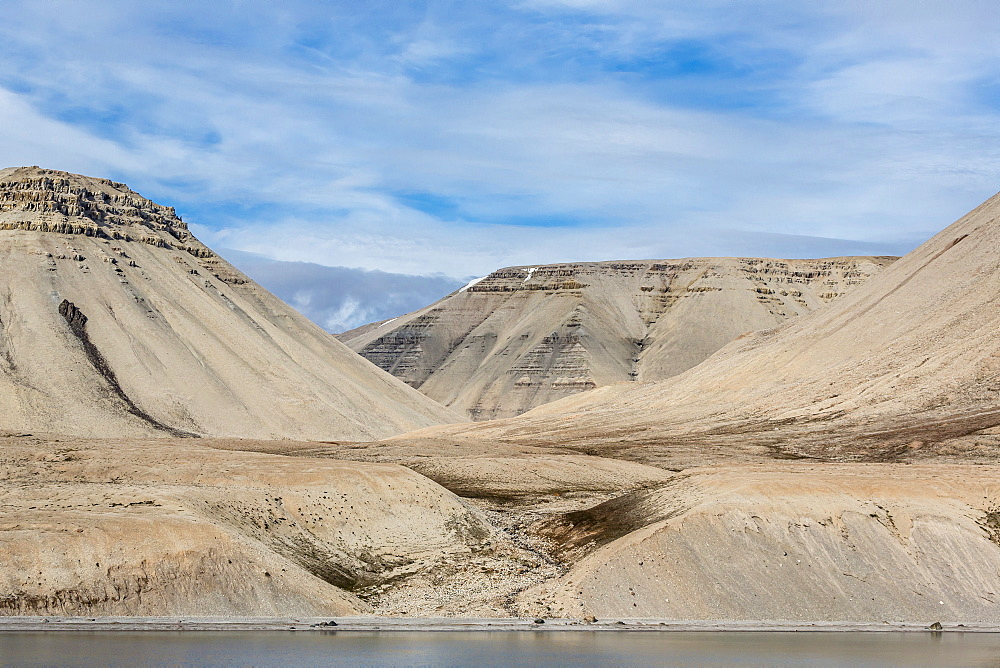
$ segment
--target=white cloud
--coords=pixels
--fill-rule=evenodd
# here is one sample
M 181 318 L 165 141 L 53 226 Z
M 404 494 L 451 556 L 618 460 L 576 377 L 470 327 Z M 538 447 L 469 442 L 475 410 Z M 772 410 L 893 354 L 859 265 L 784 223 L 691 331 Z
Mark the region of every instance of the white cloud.
M 295 262 L 281 262 L 264 257 L 223 248 L 222 254 L 251 277 L 328 331 L 339 333 L 371 322 L 383 320 L 422 308 L 449 293 L 461 285 L 460 281 L 441 276 L 416 276 Z
M 110 165 L 125 165 L 134 164 L 132 157 L 116 143 L 95 137 L 87 132 L 44 116 L 20 96 L 0 88 L 0 144 L 6 162 L 4 166 L 21 166 L 34 164 L 47 165 L 65 165 L 64 170 L 79 172 L 100 172 L 108 170 Z
M 821 255 L 853 248 L 903 251 L 993 193 L 1000 181 L 1000 111 L 981 88 L 1000 77 L 997 18 L 985 3 L 768 3 L 589 2 L 570 0 L 462 7 L 401 4 L 372 13 L 361 4 L 292 2 L 274 6 L 176 3 L 12 2 L 0 32 L 0 154 L 3 164 L 37 164 L 123 179 L 139 191 L 179 208 L 207 241 L 281 258 L 414 274 L 482 275 L 499 266 L 573 260 L 755 253 Z M 655 69 L 688 58 L 677 73 Z

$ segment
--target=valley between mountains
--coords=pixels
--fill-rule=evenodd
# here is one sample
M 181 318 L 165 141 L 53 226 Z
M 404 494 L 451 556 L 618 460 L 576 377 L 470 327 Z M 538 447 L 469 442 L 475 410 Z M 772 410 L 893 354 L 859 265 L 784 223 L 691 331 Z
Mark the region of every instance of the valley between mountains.
M 174 212 L 108 180 L 25 166 L 0 170 L 0 609 L 2 615 L 334 617 L 343 615 L 893 622 L 1000 624 L 1000 220 L 1000 197 L 994 197 L 903 258 L 764 259 L 722 258 L 516 267 L 500 271 L 418 312 L 340 336 L 373 364 L 266 292 L 195 239 Z

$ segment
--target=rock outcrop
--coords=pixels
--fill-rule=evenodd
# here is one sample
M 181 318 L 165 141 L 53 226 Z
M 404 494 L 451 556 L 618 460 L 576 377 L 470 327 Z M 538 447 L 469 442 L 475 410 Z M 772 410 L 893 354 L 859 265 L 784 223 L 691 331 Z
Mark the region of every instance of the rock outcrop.
M 73 234 L 125 241 L 139 241 L 163 248 L 180 248 L 198 257 L 213 257 L 213 253 L 192 235 L 173 207 L 161 206 L 142 197 L 123 184 L 104 179 L 84 177 L 54 170 L 35 167 L 0 169 L 0 230 L 15 229 Z
M 630 461 L 675 471 L 674 479 L 585 507 L 551 513 L 534 526 L 569 570 L 520 594 L 517 601 L 524 615 L 743 620 L 762 619 L 888 622 L 997 623 L 1000 580 L 1000 513 L 996 482 L 1000 468 L 1000 310 L 1000 199 L 997 195 L 837 302 L 776 328 L 739 338 L 690 370 L 665 381 L 612 385 L 546 404 L 516 418 L 425 429 L 372 445 L 376 452 L 420 452 L 534 448 Z M 513 463 L 501 472 L 480 466 L 484 488 L 525 474 Z M 444 474 L 442 484 L 468 487 L 476 478 L 470 461 L 454 483 Z
M 661 380 L 685 372 L 740 335 L 756 330 L 768 329 L 826 304 L 851 291 L 892 263 L 893 257 L 848 257 L 817 260 L 785 260 L 750 258 L 698 258 L 679 260 L 579 263 L 501 269 L 422 310 L 374 326 L 370 325 L 339 335 L 352 349 L 428 396 L 477 420 L 513 417 L 542 404 L 587 390 L 619 382 Z
M 196 239 L 172 208 L 157 205 L 116 182 L 32 167 L 0 169 L 0 259 L 5 269 L 0 286 L 0 430 L 48 432 L 90 436 L 208 435 L 213 436 L 368 440 L 461 418 L 369 364 L 227 263 Z
M 1000 292 L 1000 198 L 998 194 L 838 302 L 778 328 L 739 338 L 698 366 L 668 381 L 607 387 L 543 406 L 519 418 L 408 435 L 412 437 L 427 435 L 521 442 L 543 442 L 564 447 L 583 447 L 589 455 L 605 446 L 628 458 L 667 465 L 679 453 L 689 460 L 693 452 L 751 449 L 783 453 L 783 457 L 876 461 L 905 461 L 939 457 L 996 459 L 1000 411 L 997 407 L 1000 371 L 1000 312 L 995 308 Z

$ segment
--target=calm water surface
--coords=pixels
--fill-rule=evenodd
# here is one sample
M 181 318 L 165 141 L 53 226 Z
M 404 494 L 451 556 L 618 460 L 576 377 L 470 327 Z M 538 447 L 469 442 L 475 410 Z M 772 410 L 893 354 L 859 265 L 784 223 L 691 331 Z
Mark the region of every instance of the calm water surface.
M 41 632 L 0 634 L 0 663 L 4 666 L 572 666 L 894 666 L 1000 666 L 1000 634 L 724 632 L 720 633 L 654 632 L 315 632 Z

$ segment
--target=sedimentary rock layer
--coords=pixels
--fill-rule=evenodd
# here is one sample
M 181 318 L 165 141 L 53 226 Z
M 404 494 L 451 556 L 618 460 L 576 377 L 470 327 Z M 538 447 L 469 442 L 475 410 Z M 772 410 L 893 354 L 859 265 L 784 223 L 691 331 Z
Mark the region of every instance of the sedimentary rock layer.
M 0 169 L 0 343 L 0 429 L 100 436 L 189 435 L 366 440 L 460 418 L 365 361 L 245 276 L 196 240 L 172 209 L 148 201 L 119 183 L 37 168 Z
M 420 311 L 339 335 L 352 349 L 430 397 L 477 420 L 512 417 L 547 402 L 615 382 L 662 380 L 691 368 L 740 335 L 751 331 L 772 328 L 791 318 L 805 314 L 849 292 L 890 264 L 894 257 L 851 257 L 816 260 L 785 260 L 750 258 L 726 258 L 562 264 L 501 269 Z
M 412 437 L 495 439 L 513 442 L 538 442 L 582 448 L 590 454 L 605 447 L 624 457 L 667 465 L 674 452 L 755 447 L 793 457 L 894 461 L 945 454 L 959 459 L 979 448 L 987 460 L 995 456 L 1000 366 L 1000 311 L 995 307 L 1000 296 L 1000 196 L 997 195 L 836 303 L 773 330 L 743 336 L 696 367 L 668 381 L 607 387 L 546 405 L 516 419 L 408 435 Z

